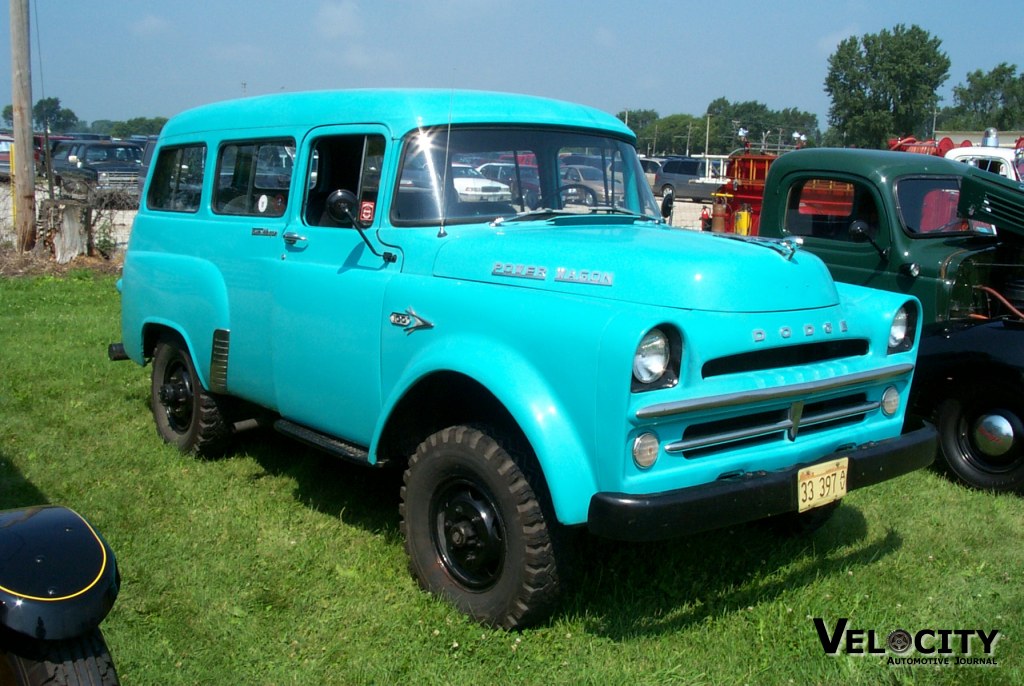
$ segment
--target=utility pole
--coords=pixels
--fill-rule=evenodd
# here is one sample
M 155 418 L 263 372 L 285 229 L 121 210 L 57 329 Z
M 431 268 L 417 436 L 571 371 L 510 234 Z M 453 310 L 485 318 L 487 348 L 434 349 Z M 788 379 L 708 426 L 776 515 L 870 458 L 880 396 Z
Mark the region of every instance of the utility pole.
M 11 68 L 14 149 L 11 158 L 11 171 L 13 179 L 15 228 L 19 253 L 30 250 L 36 242 L 36 221 L 34 148 L 32 133 L 29 22 L 28 0 L 10 0 Z

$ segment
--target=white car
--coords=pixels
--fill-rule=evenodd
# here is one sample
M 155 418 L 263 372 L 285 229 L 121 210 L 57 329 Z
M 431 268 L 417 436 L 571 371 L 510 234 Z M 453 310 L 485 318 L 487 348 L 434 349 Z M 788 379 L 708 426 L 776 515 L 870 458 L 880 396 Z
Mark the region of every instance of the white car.
M 1024 159 L 1016 156 L 1014 149 L 976 146 L 956 148 L 944 154 L 946 158 L 955 159 L 1013 180 L 1020 182 L 1024 165 Z
M 511 202 L 512 196 L 510 187 L 505 184 L 488 178 L 470 165 L 454 164 L 452 168 L 452 180 L 461 202 Z

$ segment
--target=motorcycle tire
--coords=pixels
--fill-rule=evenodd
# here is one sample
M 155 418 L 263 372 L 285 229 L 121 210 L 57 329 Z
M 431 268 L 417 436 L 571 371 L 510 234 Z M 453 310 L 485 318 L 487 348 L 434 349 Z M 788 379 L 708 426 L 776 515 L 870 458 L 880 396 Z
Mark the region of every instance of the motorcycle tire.
M 59 641 L 41 641 L 7 635 L 0 644 L 0 684 L 21 686 L 116 686 L 120 683 L 111 657 L 100 630 L 96 629 L 81 636 Z

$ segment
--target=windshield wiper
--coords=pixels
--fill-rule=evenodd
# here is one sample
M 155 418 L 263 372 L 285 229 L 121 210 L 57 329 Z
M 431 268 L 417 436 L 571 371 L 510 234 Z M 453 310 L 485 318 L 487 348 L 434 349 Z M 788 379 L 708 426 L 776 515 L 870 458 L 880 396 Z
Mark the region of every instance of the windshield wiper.
M 615 206 L 594 206 L 588 212 L 582 213 L 578 211 L 562 210 L 543 208 L 520 213 L 512 217 L 500 217 L 494 220 L 493 225 L 516 221 L 541 221 L 561 217 L 583 217 L 599 213 L 623 215 L 631 217 L 635 220 L 640 220 L 655 223 L 663 223 L 664 220 Z
M 591 209 L 591 214 L 599 212 L 611 214 L 616 214 L 633 217 L 634 219 L 657 223 L 664 223 L 663 219 L 640 213 L 618 206 L 596 206 Z
M 492 225 L 497 225 L 503 223 L 517 221 L 528 221 L 541 220 L 564 216 L 580 216 L 580 213 L 563 210 L 558 210 L 546 208 L 517 213 L 514 217 L 499 217 L 492 222 Z

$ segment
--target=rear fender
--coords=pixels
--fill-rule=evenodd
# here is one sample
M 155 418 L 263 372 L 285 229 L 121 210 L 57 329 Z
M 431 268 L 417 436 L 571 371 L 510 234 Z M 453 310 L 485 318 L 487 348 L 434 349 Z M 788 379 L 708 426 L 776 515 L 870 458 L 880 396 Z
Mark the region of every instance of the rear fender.
M 130 252 L 126 260 L 121 285 L 122 315 L 122 339 L 125 351 L 129 358 L 142 366 L 151 355 L 156 331 L 164 328 L 176 331 L 187 344 L 203 386 L 209 389 L 209 373 L 214 331 L 231 329 L 226 285 L 217 267 L 208 261 L 192 257 L 150 252 Z

